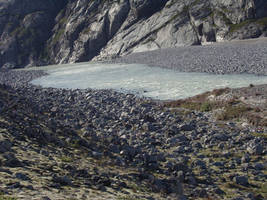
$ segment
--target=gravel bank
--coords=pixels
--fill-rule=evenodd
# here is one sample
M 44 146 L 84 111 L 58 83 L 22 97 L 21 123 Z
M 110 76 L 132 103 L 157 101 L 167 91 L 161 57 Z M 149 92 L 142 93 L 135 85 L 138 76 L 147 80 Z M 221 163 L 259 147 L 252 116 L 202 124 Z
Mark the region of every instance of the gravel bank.
M 156 66 L 173 69 L 185 72 L 203 72 L 219 74 L 242 73 L 249 73 L 263 75 L 267 75 L 267 38 L 261 38 L 259 39 L 253 39 L 249 40 L 219 43 L 203 46 L 193 46 L 176 48 L 162 49 L 148 52 L 136 53 L 115 59 L 113 62 L 131 63 L 136 63 L 147 64 L 151 66 Z
M 32 81 L 32 80 L 40 77 L 46 75 L 46 74 L 44 71 L 40 70 L 1 70 L 0 68 L 0 84 L 3 84 L 11 86 L 16 88 L 20 86 L 30 85 L 29 84 L 29 82 Z

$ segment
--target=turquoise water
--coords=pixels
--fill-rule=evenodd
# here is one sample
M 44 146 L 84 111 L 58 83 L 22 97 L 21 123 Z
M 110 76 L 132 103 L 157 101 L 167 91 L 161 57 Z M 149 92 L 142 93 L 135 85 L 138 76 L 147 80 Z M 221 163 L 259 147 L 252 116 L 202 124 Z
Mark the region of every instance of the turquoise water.
M 167 100 L 179 99 L 196 95 L 197 94 L 217 88 L 230 87 L 240 87 L 247 86 L 250 84 L 267 84 L 267 76 L 259 76 L 246 74 L 232 75 L 215 75 L 203 73 L 186 73 L 155 67 L 151 67 L 139 64 L 115 64 L 93 63 L 77 63 L 75 64 L 60 65 L 43 67 L 43 69 L 50 75 L 33 80 L 32 83 L 36 85 L 40 85 L 44 87 L 64 88 L 75 89 L 84 89 L 88 88 L 97 89 L 113 89 L 117 91 L 137 94 L 141 96 L 150 97 L 154 99 Z

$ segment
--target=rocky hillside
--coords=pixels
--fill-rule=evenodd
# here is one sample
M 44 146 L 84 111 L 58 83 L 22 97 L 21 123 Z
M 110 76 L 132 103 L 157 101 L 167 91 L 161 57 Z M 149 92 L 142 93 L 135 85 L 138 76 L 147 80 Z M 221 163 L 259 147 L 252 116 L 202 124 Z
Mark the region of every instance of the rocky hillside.
M 146 99 L 142 99 L 130 94 L 123 94 L 108 90 L 73 90 L 46 88 L 42 88 L 26 83 L 44 73 L 37 71 L 18 71 L 10 70 L 0 72 L 0 200 L 27 200 L 31 199 L 50 200 L 74 199 L 91 200 L 212 200 L 222 199 L 237 200 L 260 200 L 267 199 L 267 127 L 258 125 L 254 127 L 243 121 L 248 115 L 244 102 L 254 105 L 251 109 L 259 114 L 266 111 L 267 89 L 266 85 L 233 90 L 228 89 L 212 91 L 208 96 L 214 97 L 213 102 L 185 101 L 182 106 L 177 107 L 177 102 L 171 102 L 165 105 Z M 245 98 L 225 101 L 228 109 L 220 113 L 223 120 L 214 120 L 212 113 L 206 111 L 213 110 L 215 103 L 227 98 L 231 94 Z M 261 100 L 266 104 L 259 104 L 255 108 L 255 100 Z M 197 108 L 199 102 L 201 113 L 190 108 Z M 201 100 L 198 96 L 194 100 Z
M 111 57 L 124 55 L 135 52 L 188 45 L 198 45 L 217 41 L 237 39 L 253 38 L 267 35 L 267 4 L 266 0 L 185 0 L 67 0 L 51 0 L 47 1 L 39 0 L 32 1 L 28 0 L 0 0 L 0 67 L 7 68 L 17 68 L 26 66 L 87 61 L 92 59 L 96 60 Z

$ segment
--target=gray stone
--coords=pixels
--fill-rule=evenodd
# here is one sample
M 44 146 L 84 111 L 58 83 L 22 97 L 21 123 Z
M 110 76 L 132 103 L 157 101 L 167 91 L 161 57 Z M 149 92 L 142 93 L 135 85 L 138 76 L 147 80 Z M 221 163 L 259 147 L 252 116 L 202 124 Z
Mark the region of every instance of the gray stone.
M 214 166 L 220 167 L 224 167 L 224 162 L 220 162 L 218 161 L 211 164 Z
M 4 153 L 11 150 L 12 144 L 9 140 L 5 139 L 5 140 L 0 141 L 0 153 Z
M 40 198 L 42 199 L 40 200 L 51 200 L 49 197 L 45 196 Z
M 23 165 L 21 161 L 16 158 L 14 154 L 10 153 L 6 154 L 4 154 L 4 157 L 5 159 L 3 163 L 4 166 L 15 168 L 16 167 L 22 167 Z
M 70 178 L 66 176 L 60 176 L 54 175 L 52 181 L 56 183 L 60 183 L 59 184 L 64 186 L 68 185 L 72 185 L 72 182 Z
M 26 174 L 22 173 L 16 173 L 15 176 L 17 178 L 25 181 L 30 180 L 31 180 Z
M 184 124 L 186 125 L 183 125 L 179 127 L 181 131 L 190 131 L 194 130 L 194 127 L 193 126 L 189 124 Z
M 248 163 L 250 160 L 250 156 L 248 154 L 244 154 L 246 155 L 242 156 L 241 160 L 243 164 L 244 163 Z
M 213 137 L 214 138 L 217 140 L 222 141 L 227 141 L 228 140 L 228 136 L 226 134 L 218 133 L 219 134 L 214 134 Z
M 201 190 L 197 190 L 196 193 L 197 193 L 199 197 L 204 198 L 206 198 L 208 195 L 206 190 L 204 189 L 199 189 Z
M 234 198 L 230 199 L 232 200 L 244 200 L 244 198 L 242 197 L 236 197 Z
M 258 170 L 262 170 L 266 167 L 261 163 L 255 163 L 254 168 L 254 169 Z
M 264 149 L 262 144 L 251 144 L 251 145 L 247 147 L 247 151 L 251 154 L 260 155 L 262 154 Z
M 177 172 L 177 177 L 180 182 L 183 182 L 185 178 L 184 172 L 180 170 L 180 171 Z
M 235 183 L 239 185 L 248 186 L 249 185 L 248 181 L 248 177 L 246 176 L 235 176 L 237 177 L 233 177 L 235 178 L 233 179 Z
M 193 166 L 198 166 L 202 168 L 203 169 L 207 168 L 206 167 L 206 163 L 204 161 L 200 160 L 196 160 L 193 162 Z
M 156 129 L 154 125 L 150 123 L 146 123 L 143 125 L 143 129 L 147 131 L 155 131 Z
M 188 179 L 189 184 L 193 185 L 197 185 L 197 181 L 196 180 L 193 176 L 189 176 Z
M 98 152 L 94 151 L 93 150 L 92 155 L 93 157 L 99 159 L 103 156 L 103 153 Z
M 224 195 L 226 193 L 224 191 L 219 188 L 215 188 L 214 191 L 216 194 L 220 195 Z

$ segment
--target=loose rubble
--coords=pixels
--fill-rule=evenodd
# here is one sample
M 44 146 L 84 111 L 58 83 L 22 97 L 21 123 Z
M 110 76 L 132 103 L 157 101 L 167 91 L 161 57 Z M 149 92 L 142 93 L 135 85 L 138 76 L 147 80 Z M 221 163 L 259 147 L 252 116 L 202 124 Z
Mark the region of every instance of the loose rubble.
M 180 108 L 168 108 L 161 102 L 156 102 L 150 99 L 143 99 L 131 94 L 124 94 L 109 90 L 72 90 L 48 88 L 42 88 L 28 83 L 31 79 L 44 75 L 42 71 L 1 71 L 0 76 L 0 198 L 11 197 L 19 199 L 126 199 L 267 199 L 267 127 L 241 126 L 239 122 L 233 121 L 216 121 L 209 112 L 192 111 Z

